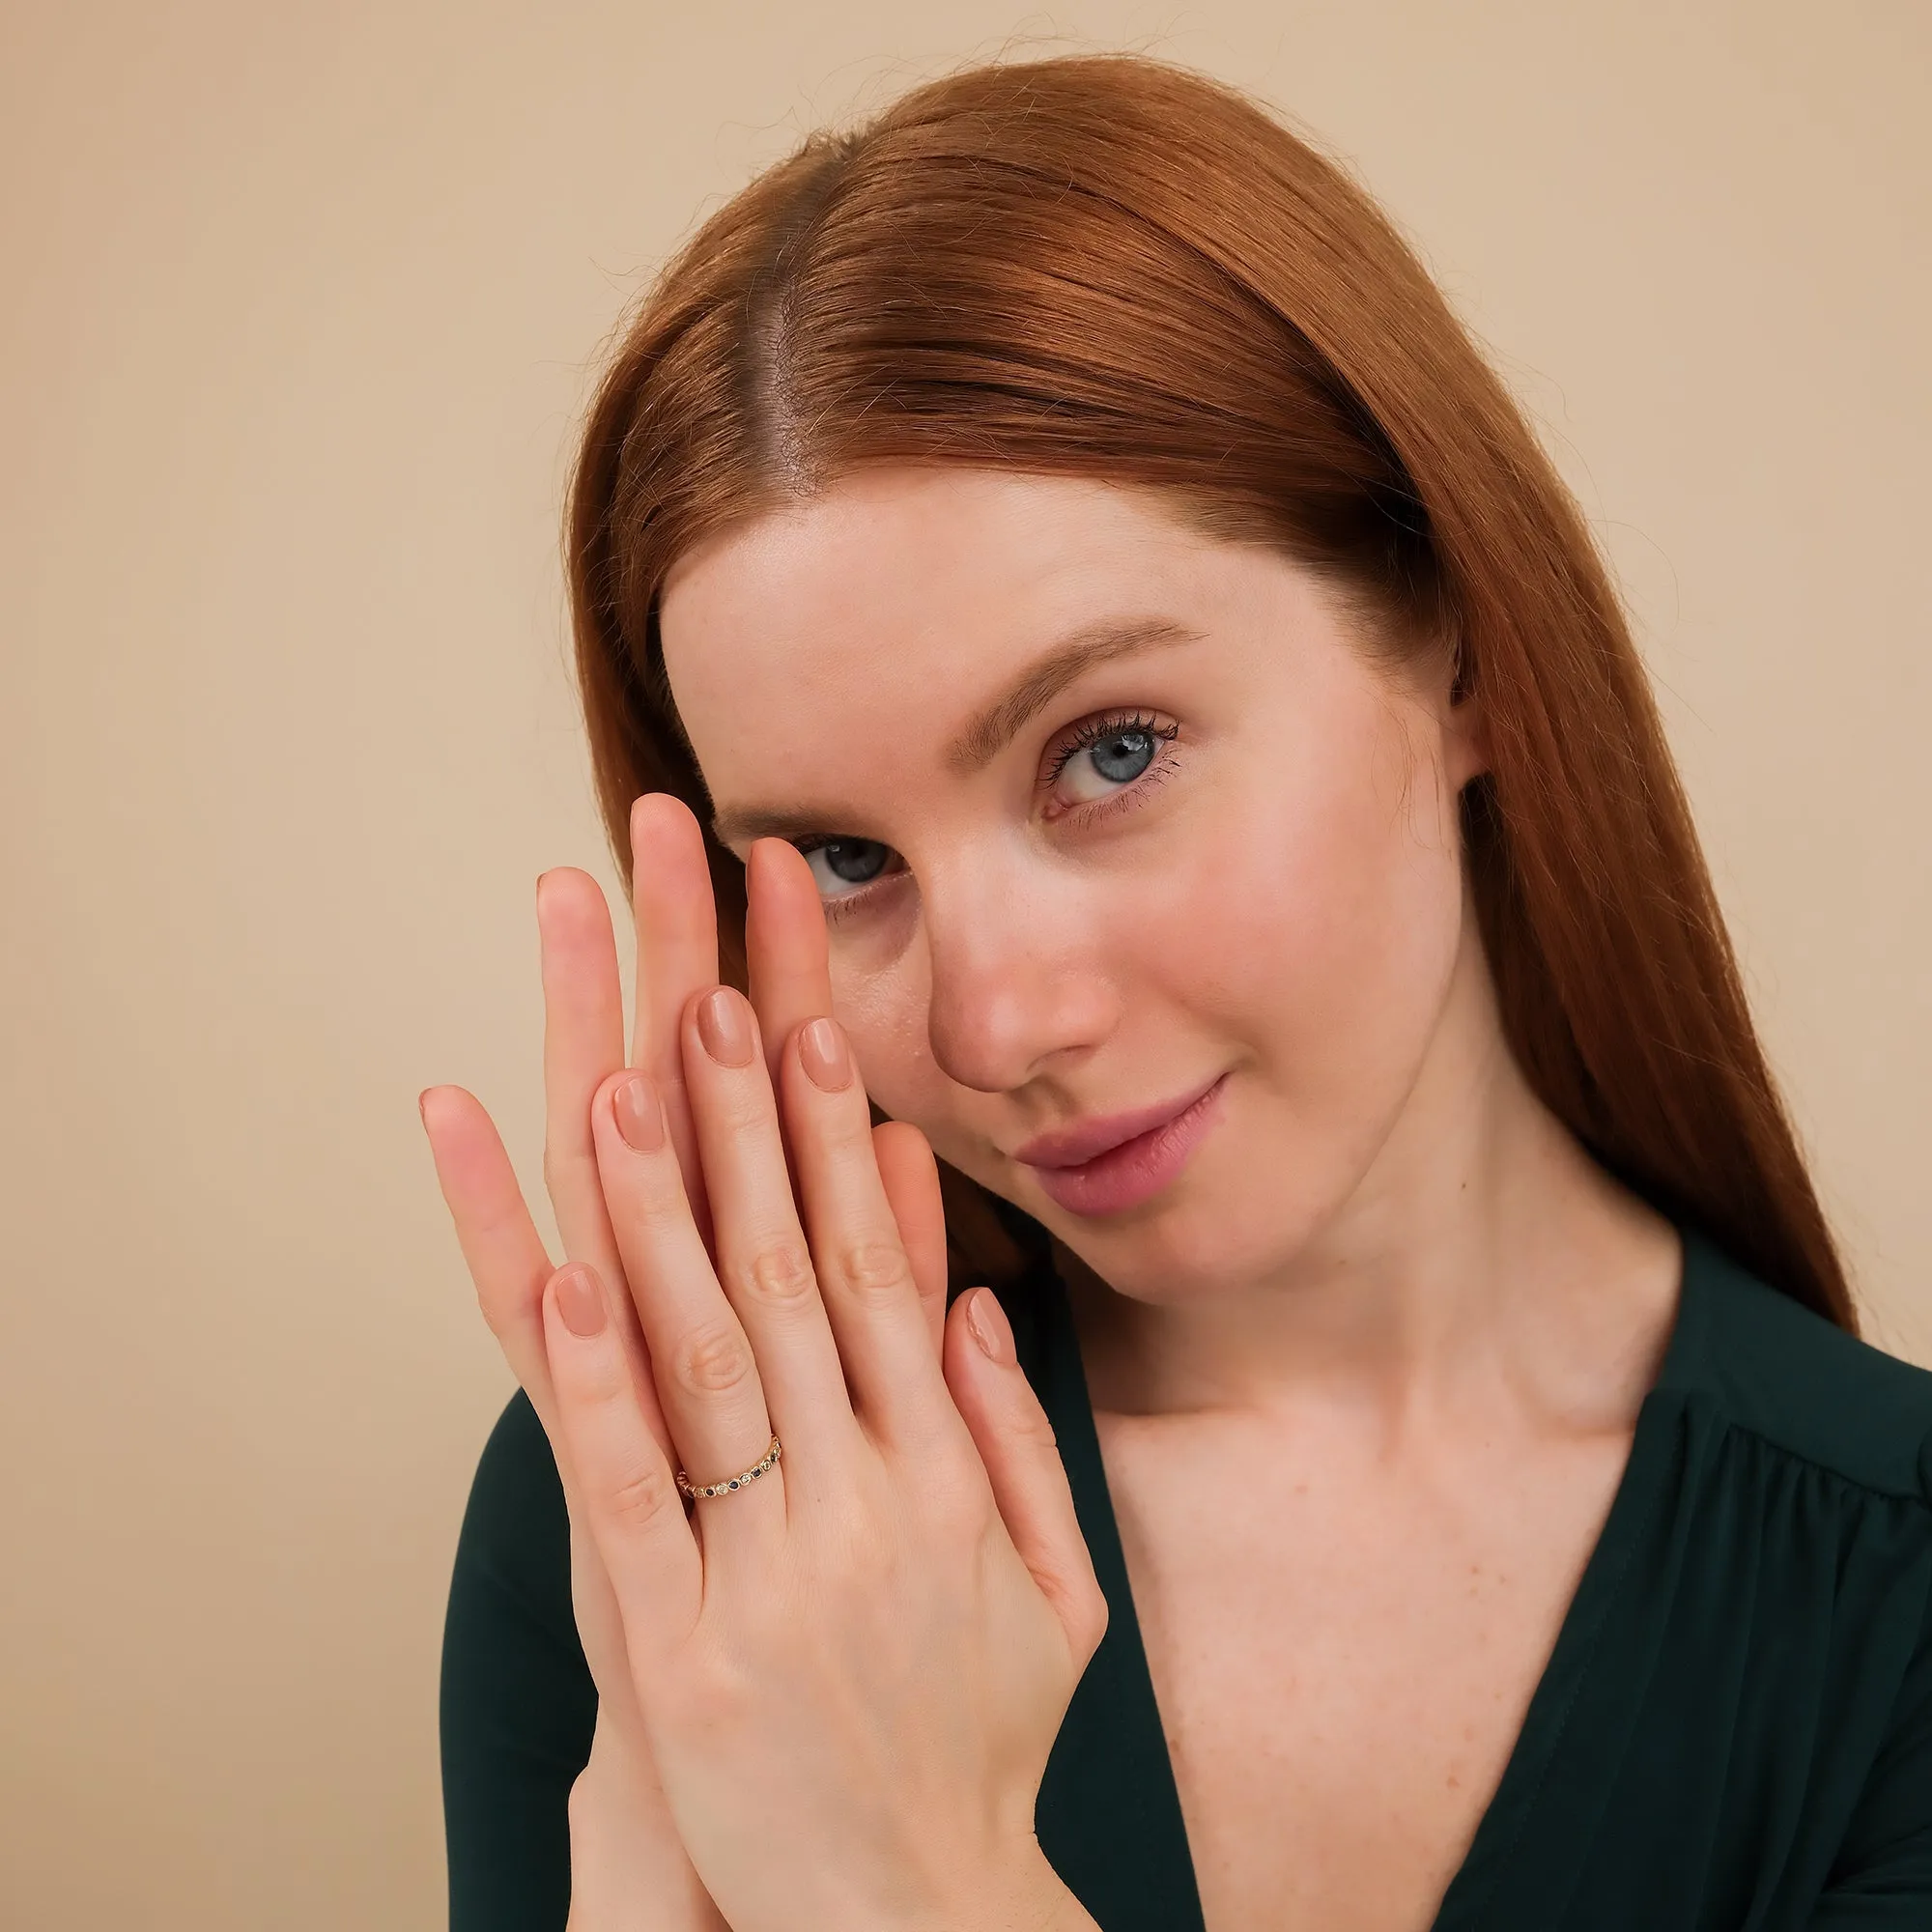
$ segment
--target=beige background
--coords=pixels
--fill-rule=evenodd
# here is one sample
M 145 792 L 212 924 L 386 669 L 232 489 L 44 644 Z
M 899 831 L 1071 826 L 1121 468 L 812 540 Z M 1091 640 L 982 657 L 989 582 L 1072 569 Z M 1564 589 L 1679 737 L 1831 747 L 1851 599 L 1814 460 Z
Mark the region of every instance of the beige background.
M 1882 1338 L 1932 1361 L 1932 1212 L 1920 1129 L 1932 1066 L 1926 560 L 1932 13 L 1918 1 L 1229 1 L 1191 8 L 1084 4 L 1025 17 L 988 0 L 838 0 L 110 5 L 13 0 L 0 20 L 0 379 L 5 1066 L 4 1520 L 0 1532 L 0 1922 L 23 1928 L 417 1928 L 442 1914 L 433 1703 L 441 1600 L 469 1471 L 508 1381 L 472 1306 L 414 1117 L 419 1087 L 458 1079 L 486 1096 L 536 1188 L 540 1133 L 531 880 L 552 862 L 604 866 L 563 655 L 554 526 L 574 414 L 621 299 L 690 222 L 818 119 L 1022 32 L 1151 45 L 1257 88 L 1350 158 L 1408 228 L 1544 423 L 1627 582 L 1777 1061 Z

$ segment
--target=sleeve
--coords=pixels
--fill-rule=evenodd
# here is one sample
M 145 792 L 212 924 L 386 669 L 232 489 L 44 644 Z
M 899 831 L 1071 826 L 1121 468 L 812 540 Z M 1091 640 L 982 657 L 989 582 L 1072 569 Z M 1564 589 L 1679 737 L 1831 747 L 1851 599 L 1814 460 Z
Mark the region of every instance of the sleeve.
M 1900 1687 L 1894 1720 L 1860 1802 L 1831 1883 L 1808 1922 L 1807 1932 L 1923 1932 L 1932 1925 L 1932 1589 L 1928 1589 L 1918 1645 Z
M 579 1639 L 571 1604 L 568 1517 L 550 1447 L 527 1398 L 519 1391 L 499 1417 L 483 1451 L 459 1537 L 441 1655 L 440 1724 L 451 1932 L 563 1932 L 569 1911 L 570 1874 L 567 1804 L 571 1786 L 588 1759 L 596 1717 L 596 1692 Z

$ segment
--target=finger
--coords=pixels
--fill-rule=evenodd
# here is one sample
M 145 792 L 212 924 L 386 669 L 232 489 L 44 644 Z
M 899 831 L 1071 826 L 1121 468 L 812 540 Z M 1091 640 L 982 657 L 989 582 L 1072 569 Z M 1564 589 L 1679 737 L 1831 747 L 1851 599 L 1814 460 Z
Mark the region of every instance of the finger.
M 876 1162 L 868 1106 L 842 1028 L 822 1016 L 798 1029 L 781 1067 L 794 1172 L 813 1265 L 854 1404 L 875 1435 L 907 1450 L 925 1450 L 958 1429 L 929 1335 L 928 1319 Z
M 622 1000 L 613 932 L 604 894 L 594 879 L 575 867 L 555 867 L 541 876 L 536 887 L 544 1015 L 543 1062 L 546 1107 L 544 1172 L 566 1258 L 586 1263 L 608 1278 L 616 1275 L 615 1251 L 603 1203 L 589 1125 L 590 1101 L 604 1076 L 623 1064 Z
M 556 867 L 538 880 L 537 904 L 545 1016 L 544 1067 L 546 1113 L 544 1174 L 565 1258 L 590 1265 L 603 1281 L 621 1286 L 625 1279 L 603 1193 L 590 1120 L 592 1102 L 603 1078 L 623 1065 L 623 1013 L 614 935 L 604 892 L 592 877 L 575 867 Z M 650 1426 L 668 1447 L 669 1436 L 646 1374 L 639 1386 Z M 620 1310 L 619 1324 L 634 1354 L 639 1348 L 636 1317 Z M 536 1318 L 536 1299 L 529 1298 L 530 1319 Z
M 693 1002 L 686 1024 L 689 1093 L 715 1214 L 717 1275 L 750 1340 L 772 1422 L 798 1468 L 810 1466 L 820 1474 L 842 1468 L 857 1440 L 844 1370 L 814 1275 L 811 1253 L 799 1215 L 755 1015 L 745 998 L 729 987 L 718 987 Z
M 936 1161 L 923 1133 L 908 1122 L 887 1121 L 872 1128 L 874 1154 L 882 1185 L 910 1264 L 916 1287 L 937 1358 L 943 1345 L 948 1281 L 945 1219 Z
M 543 1295 L 554 1267 L 526 1206 L 497 1129 L 479 1100 L 458 1086 L 427 1089 L 418 1101 L 438 1176 L 485 1320 L 546 1432 L 567 1497 L 574 1509 L 575 1483 L 559 1429 L 543 1325 Z M 634 1379 L 644 1392 L 651 1386 L 633 1325 L 628 1335 L 620 1323 L 619 1338 L 631 1355 Z M 654 1394 L 647 1411 L 656 1416 Z
M 565 1496 L 572 1536 L 572 1603 L 587 1657 L 599 1681 L 600 1707 L 611 1710 L 614 1720 L 636 1727 L 635 1692 L 614 1662 L 622 1658 L 621 1628 L 612 1588 L 592 1545 L 587 1551 L 576 1479 L 558 1417 L 543 1327 L 543 1295 L 553 1267 L 497 1130 L 480 1102 L 460 1087 L 427 1089 L 418 1100 L 440 1182 L 487 1322 L 544 1428 Z M 630 1365 L 635 1386 L 648 1392 L 650 1385 L 639 1349 Z M 657 1414 L 654 1392 L 647 1412 Z
M 638 1742 L 638 1748 L 648 1753 L 635 1690 L 628 1666 L 621 1609 L 574 1488 L 568 1492 L 570 1601 L 581 1645 L 596 1690 L 600 1723 L 608 1717 L 614 1727 Z M 564 1451 L 555 1443 L 552 1452 L 561 1464 Z
M 1107 1608 L 1076 1514 L 1065 1472 L 1047 1415 L 1016 1359 L 1010 1327 L 993 1291 L 980 1287 L 961 1295 L 948 1318 L 945 1350 L 946 1378 L 959 1415 L 964 1419 L 985 1467 L 999 1511 L 1017 1551 L 1060 1617 L 1074 1656 L 1084 1667 L 1105 1632 Z
M 551 1278 L 543 1301 L 545 1344 L 563 1438 L 578 1480 L 580 1509 L 618 1602 L 627 1650 L 635 1666 L 673 1649 L 695 1625 L 701 1601 L 702 1566 L 668 1460 L 643 1415 L 614 1320 L 616 1294 L 586 1266 L 572 1263 Z
M 766 1049 L 768 1069 L 775 1091 L 779 1085 L 778 1061 L 796 1027 L 832 1009 L 825 917 L 821 895 L 804 854 L 787 841 L 771 837 L 753 842 L 747 866 L 747 947 L 751 996 Z
M 594 1113 L 600 1163 L 616 1235 L 677 1461 L 696 1486 L 728 1480 L 762 1461 L 774 1429 L 756 1357 L 690 1213 L 659 1099 L 642 1071 L 630 1069 L 613 1076 L 601 1092 Z M 699 1500 L 707 1557 L 714 1549 L 713 1531 L 744 1548 L 783 1531 L 783 1480 L 776 1467 L 738 1492 Z
M 502 1350 L 512 1372 L 549 1431 L 554 1416 L 542 1323 L 542 1295 L 554 1267 L 526 1204 L 501 1140 L 482 1103 L 461 1087 L 441 1086 L 424 1090 L 418 1103 L 441 1191 L 485 1320 Z
M 636 997 L 630 1064 L 643 1070 L 658 1091 L 696 1222 L 708 1238 L 710 1211 L 686 1093 L 680 1039 L 681 1019 L 692 996 L 719 981 L 715 899 L 701 828 L 688 806 L 667 793 L 646 793 L 633 802 L 630 821 L 633 860 L 632 895 L 636 933 Z

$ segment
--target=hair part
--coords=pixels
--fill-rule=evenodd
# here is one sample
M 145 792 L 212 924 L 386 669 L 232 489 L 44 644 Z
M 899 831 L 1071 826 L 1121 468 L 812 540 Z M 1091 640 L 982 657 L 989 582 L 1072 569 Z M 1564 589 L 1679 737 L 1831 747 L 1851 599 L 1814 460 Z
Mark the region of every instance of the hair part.
M 600 804 L 620 873 L 630 878 L 629 805 L 646 789 L 680 795 L 708 826 L 710 803 L 664 674 L 656 610 L 674 561 L 708 538 L 869 464 L 960 464 L 1151 486 L 1210 535 L 1275 546 L 1339 589 L 1390 656 L 1450 648 L 1458 691 L 1480 696 L 1490 766 L 1462 795 L 1466 863 L 1508 1042 L 1533 1089 L 1606 1169 L 1673 1217 L 1694 1224 L 1763 1279 L 1849 1330 L 1856 1315 L 1840 1260 L 1761 1044 L 1646 676 L 1585 522 L 1520 412 L 1391 222 L 1344 172 L 1234 89 L 1157 60 L 1115 54 L 973 68 L 917 88 L 854 131 L 815 135 L 713 214 L 671 261 L 631 319 L 588 417 L 569 500 L 567 553 L 581 687 Z M 1014 1264 L 1010 1213 L 942 1163 L 954 1260 L 965 1276 L 995 1279 Z M 725 977 L 745 984 L 743 867 L 707 835 Z

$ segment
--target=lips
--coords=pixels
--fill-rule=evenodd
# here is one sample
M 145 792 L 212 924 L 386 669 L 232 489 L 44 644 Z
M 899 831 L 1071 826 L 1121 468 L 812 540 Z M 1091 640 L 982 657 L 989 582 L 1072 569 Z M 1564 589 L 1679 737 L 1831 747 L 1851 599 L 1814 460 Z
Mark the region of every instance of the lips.
M 1118 1212 L 1151 1198 L 1177 1177 L 1196 1147 L 1217 1120 L 1225 1073 L 1186 1095 L 1132 1112 L 1104 1117 L 1037 1137 L 1015 1151 L 1014 1158 L 1034 1169 L 1043 1191 L 1060 1206 L 1084 1217 Z
M 1012 1157 L 1026 1165 L 1045 1170 L 1078 1166 L 1130 1140 L 1161 1128 L 1203 1099 L 1225 1076 L 1217 1076 L 1179 1099 L 1107 1117 L 1099 1117 L 1074 1126 L 1039 1135 L 1015 1151 Z

